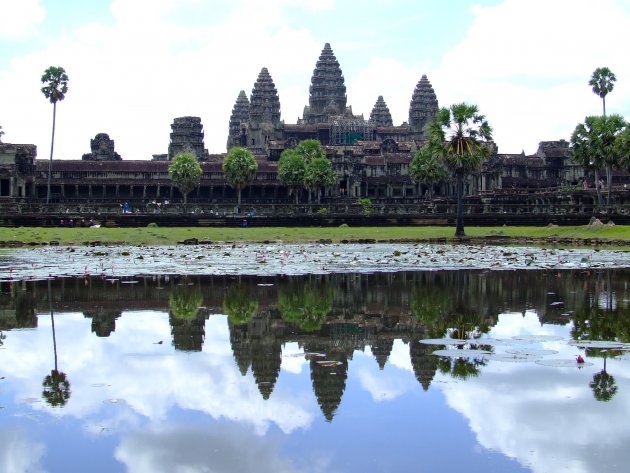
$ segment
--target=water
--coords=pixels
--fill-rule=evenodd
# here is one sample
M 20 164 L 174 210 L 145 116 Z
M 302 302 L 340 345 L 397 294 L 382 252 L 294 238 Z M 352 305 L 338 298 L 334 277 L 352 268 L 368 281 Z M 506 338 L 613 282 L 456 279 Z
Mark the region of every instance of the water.
M 0 327 L 3 335 L 0 356 L 0 469 L 5 472 L 358 472 L 457 471 L 480 472 L 622 472 L 629 462 L 630 422 L 630 351 L 630 269 L 562 270 L 544 271 L 477 271 L 473 270 L 294 276 L 175 276 L 62 278 L 37 281 L 7 281 L 0 283 Z M 453 358 L 432 355 L 436 349 L 484 350 L 490 354 Z M 442 346 L 421 341 L 444 337 L 467 340 Z M 580 349 L 575 340 L 605 340 Z

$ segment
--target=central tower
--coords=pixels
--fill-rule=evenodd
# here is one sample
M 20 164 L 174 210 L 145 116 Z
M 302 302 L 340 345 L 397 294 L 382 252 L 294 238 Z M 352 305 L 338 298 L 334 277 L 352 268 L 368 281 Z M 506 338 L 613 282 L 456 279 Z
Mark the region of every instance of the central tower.
M 324 123 L 328 122 L 330 117 L 346 115 L 346 105 L 347 101 L 346 90 L 344 79 L 341 69 L 329 43 L 326 43 L 316 64 L 311 81 L 311 85 L 309 91 L 309 105 L 304 107 L 303 122 L 307 124 L 311 124 Z

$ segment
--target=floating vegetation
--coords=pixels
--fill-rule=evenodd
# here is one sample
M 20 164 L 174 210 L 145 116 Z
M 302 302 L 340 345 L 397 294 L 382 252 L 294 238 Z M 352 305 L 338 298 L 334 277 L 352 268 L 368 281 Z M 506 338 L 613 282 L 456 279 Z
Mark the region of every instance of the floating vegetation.
M 534 361 L 535 363 L 543 366 L 554 367 L 566 367 L 571 368 L 576 367 L 580 368 L 586 366 L 591 366 L 594 364 L 586 361 L 579 363 L 574 359 L 539 359 Z
M 492 354 L 492 352 L 484 350 L 468 349 L 453 349 L 451 350 L 437 350 L 431 353 L 437 356 L 453 358 L 477 358 L 486 357 Z
M 522 335 L 511 337 L 515 340 L 527 342 L 545 342 L 558 341 L 563 340 L 563 337 L 551 335 L 546 335 L 542 334 L 540 335 Z
M 507 349 L 506 353 L 517 355 L 532 356 L 544 356 L 557 354 L 560 353 L 556 350 L 544 349 Z
M 327 360 L 323 360 L 321 361 L 316 361 L 317 364 L 326 367 L 330 367 L 342 365 L 342 362 L 338 361 Z
M 442 346 L 451 345 L 461 345 L 471 343 L 471 340 L 458 339 L 444 338 L 439 339 L 426 339 L 420 340 L 420 343 L 428 345 L 438 345 Z
M 623 348 L 625 344 L 623 342 L 602 340 L 573 340 L 568 343 L 579 348 L 587 348 L 610 349 L 619 349 Z
M 492 354 L 487 356 L 486 358 L 492 361 L 509 362 L 519 363 L 536 361 L 540 357 L 535 356 L 520 354 L 516 354 L 504 353 L 496 354 Z
M 124 404 L 127 402 L 123 399 L 119 398 L 111 398 L 110 399 L 106 399 L 102 402 L 104 403 L 109 404 Z

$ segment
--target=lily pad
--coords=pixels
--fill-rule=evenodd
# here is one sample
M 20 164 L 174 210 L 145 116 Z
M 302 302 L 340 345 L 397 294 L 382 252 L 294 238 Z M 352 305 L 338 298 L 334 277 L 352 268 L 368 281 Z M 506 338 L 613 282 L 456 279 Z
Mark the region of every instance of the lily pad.
M 506 353 L 517 355 L 534 356 L 542 356 L 558 354 L 559 353 L 557 350 L 543 349 L 529 349 L 510 349 L 506 350 Z
M 551 335 L 539 334 L 541 335 L 521 335 L 512 337 L 513 339 L 521 341 L 530 342 L 543 342 L 558 341 L 563 340 L 563 337 Z
M 565 367 L 569 368 L 578 367 L 578 368 L 586 366 L 592 366 L 594 363 L 588 362 L 579 363 L 574 359 L 540 359 L 535 361 L 535 363 L 543 366 L 556 367 Z
M 454 349 L 452 350 L 437 350 L 431 353 L 437 356 L 456 358 L 473 358 L 486 357 L 492 354 L 490 351 L 483 350 L 465 349 Z
M 618 349 L 624 347 L 624 343 L 615 341 L 611 341 L 603 340 L 605 341 L 595 340 L 579 340 L 575 341 L 570 341 L 569 344 L 580 348 L 588 348 L 611 349 Z
M 486 357 L 490 360 L 493 361 L 520 363 L 536 361 L 539 357 L 520 354 L 501 353 L 499 354 L 492 354 Z
M 420 340 L 420 343 L 430 345 L 444 345 L 442 346 L 451 345 L 459 345 L 466 344 L 471 342 L 471 340 L 458 339 L 444 338 L 439 339 L 426 339 Z

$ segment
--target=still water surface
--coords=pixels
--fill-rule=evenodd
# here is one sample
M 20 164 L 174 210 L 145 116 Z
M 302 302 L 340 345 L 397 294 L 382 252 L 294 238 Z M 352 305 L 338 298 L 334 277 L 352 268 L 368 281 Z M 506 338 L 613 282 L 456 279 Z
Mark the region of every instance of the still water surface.
M 630 354 L 622 342 L 630 342 L 630 271 L 457 271 L 274 277 L 215 277 L 74 278 L 1 283 L 0 308 L 0 469 L 4 472 L 363 472 L 623 472 L 630 462 Z M 492 354 L 454 358 L 432 355 L 435 349 L 481 349 Z M 425 344 L 422 340 L 446 337 L 468 341 L 442 345 Z M 581 349 L 575 340 L 607 340 Z M 586 360 L 583 365 L 574 361 L 578 354 Z

